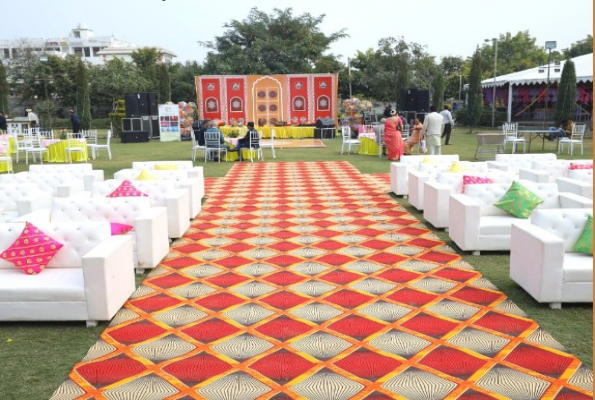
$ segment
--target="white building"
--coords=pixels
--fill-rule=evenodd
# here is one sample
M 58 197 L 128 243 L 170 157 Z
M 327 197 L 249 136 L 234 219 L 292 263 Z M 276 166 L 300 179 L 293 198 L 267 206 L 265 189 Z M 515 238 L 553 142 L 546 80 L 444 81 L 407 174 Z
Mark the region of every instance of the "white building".
M 134 51 L 141 49 L 141 47 L 135 44 L 109 36 L 95 36 L 94 31 L 86 27 L 85 23 L 80 23 L 76 28 L 72 29 L 67 37 L 61 37 L 44 39 L 40 38 L 24 38 L 13 40 L 0 40 L 0 59 L 9 59 L 15 56 L 19 50 L 25 46 L 31 48 L 35 51 L 51 55 L 60 55 L 65 56 L 71 54 L 79 55 L 83 60 L 96 64 L 101 64 L 115 57 L 128 61 L 132 60 L 131 56 Z M 176 56 L 172 51 L 159 47 L 153 47 L 159 52 L 162 63 L 171 63 L 173 58 Z

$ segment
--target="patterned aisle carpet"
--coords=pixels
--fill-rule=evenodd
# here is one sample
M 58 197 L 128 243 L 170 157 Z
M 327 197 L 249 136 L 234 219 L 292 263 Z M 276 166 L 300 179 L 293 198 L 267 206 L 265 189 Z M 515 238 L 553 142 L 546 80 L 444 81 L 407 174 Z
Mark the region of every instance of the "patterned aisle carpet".
M 209 195 L 201 213 L 183 239 L 176 241 L 166 259 L 144 282 L 51 399 L 170 400 L 207 399 L 211 400 L 298 399 L 328 400 L 437 399 L 592 399 L 592 373 L 449 247 L 387 195 L 386 175 L 364 176 L 347 162 L 236 164 L 224 179 L 208 181 Z

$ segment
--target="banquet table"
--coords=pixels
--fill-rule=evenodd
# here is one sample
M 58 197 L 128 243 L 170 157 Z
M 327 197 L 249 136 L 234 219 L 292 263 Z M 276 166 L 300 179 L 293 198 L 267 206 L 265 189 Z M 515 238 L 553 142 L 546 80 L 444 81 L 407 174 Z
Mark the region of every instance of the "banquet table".
M 7 153 L 5 152 L 1 152 L 0 154 L 13 154 L 17 151 L 16 150 L 15 140 L 13 136 L 4 134 L 5 135 L 0 135 L 0 144 L 7 146 Z
M 357 138 L 363 143 L 358 149 L 358 154 L 368 155 L 372 155 L 377 156 L 378 154 L 378 146 L 376 140 L 376 134 L 372 132 L 370 133 L 360 133 Z
M 290 138 L 298 139 L 301 138 L 314 138 L 314 127 L 285 126 L 272 127 L 268 126 L 264 126 L 260 127 L 256 127 L 255 129 L 262 132 L 262 138 L 271 138 L 271 130 L 275 129 L 275 138 L 279 139 Z M 241 127 L 223 126 L 219 128 L 226 138 L 233 131 L 238 131 L 240 137 L 244 137 L 247 131 L 247 127 Z
M 71 141 L 71 147 L 78 147 L 82 148 L 82 152 L 72 152 L 72 161 L 77 161 L 82 162 L 87 161 L 88 157 L 87 145 L 85 139 L 72 139 L 68 140 L 52 139 L 45 139 L 41 141 L 41 146 L 48 149 L 50 153 L 44 153 L 44 162 L 56 163 L 61 162 L 68 162 L 70 161 L 66 150 L 68 146 L 68 141 Z
M 531 152 L 531 143 L 536 139 L 537 139 L 541 138 L 542 142 L 542 152 L 544 149 L 545 141 L 545 137 L 550 131 L 549 129 L 545 130 L 546 129 L 526 129 L 520 130 L 519 128 L 518 133 L 519 136 L 524 136 L 526 133 L 528 137 L 528 142 L 529 146 L 528 147 L 528 151 Z

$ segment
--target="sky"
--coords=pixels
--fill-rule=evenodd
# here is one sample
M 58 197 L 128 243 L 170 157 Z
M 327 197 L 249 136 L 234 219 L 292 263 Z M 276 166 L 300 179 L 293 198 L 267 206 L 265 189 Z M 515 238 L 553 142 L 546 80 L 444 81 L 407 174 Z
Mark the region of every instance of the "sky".
M 484 40 L 525 31 L 542 47 L 546 41 L 556 41 L 558 51 L 593 34 L 593 0 L 500 0 L 496 1 L 468 0 L 447 1 L 425 0 L 362 1 L 284 0 L 243 1 L 239 0 L 76 0 L 30 0 L 17 6 L 15 0 L 4 0 L 5 5 L 12 1 L 21 12 L 10 17 L 6 15 L 0 25 L 0 40 L 27 38 L 45 38 L 66 37 L 79 23 L 83 23 L 98 36 L 112 36 L 143 46 L 154 46 L 169 49 L 176 54 L 175 62 L 196 61 L 203 63 L 208 51 L 198 41 L 211 41 L 225 32 L 224 24 L 233 20 L 244 21 L 253 7 L 270 15 L 275 8 L 281 9 L 292 8 L 294 17 L 308 12 L 313 16 L 326 15 L 319 29 L 327 35 L 344 29 L 349 36 L 331 45 L 330 52 L 345 63 L 359 51 L 376 50 L 380 39 L 389 37 L 402 38 L 409 43 L 418 43 L 439 60 L 445 56 L 470 57 L 478 45 L 484 45 Z

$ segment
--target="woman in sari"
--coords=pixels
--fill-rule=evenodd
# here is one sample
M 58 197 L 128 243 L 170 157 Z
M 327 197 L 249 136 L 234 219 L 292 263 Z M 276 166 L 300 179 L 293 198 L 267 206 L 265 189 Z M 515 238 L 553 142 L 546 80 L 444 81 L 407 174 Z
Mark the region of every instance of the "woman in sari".
M 391 116 L 385 120 L 384 142 L 386 146 L 388 155 L 387 157 L 389 161 L 399 161 L 401 156 L 403 153 L 403 142 L 401 134 L 402 126 L 402 121 L 394 109 L 390 111 Z
M 409 138 L 404 142 L 404 155 L 411 155 L 412 148 L 415 144 L 419 144 L 420 140 L 423 138 L 422 135 L 423 124 L 421 122 L 417 117 L 411 129 L 411 134 Z

